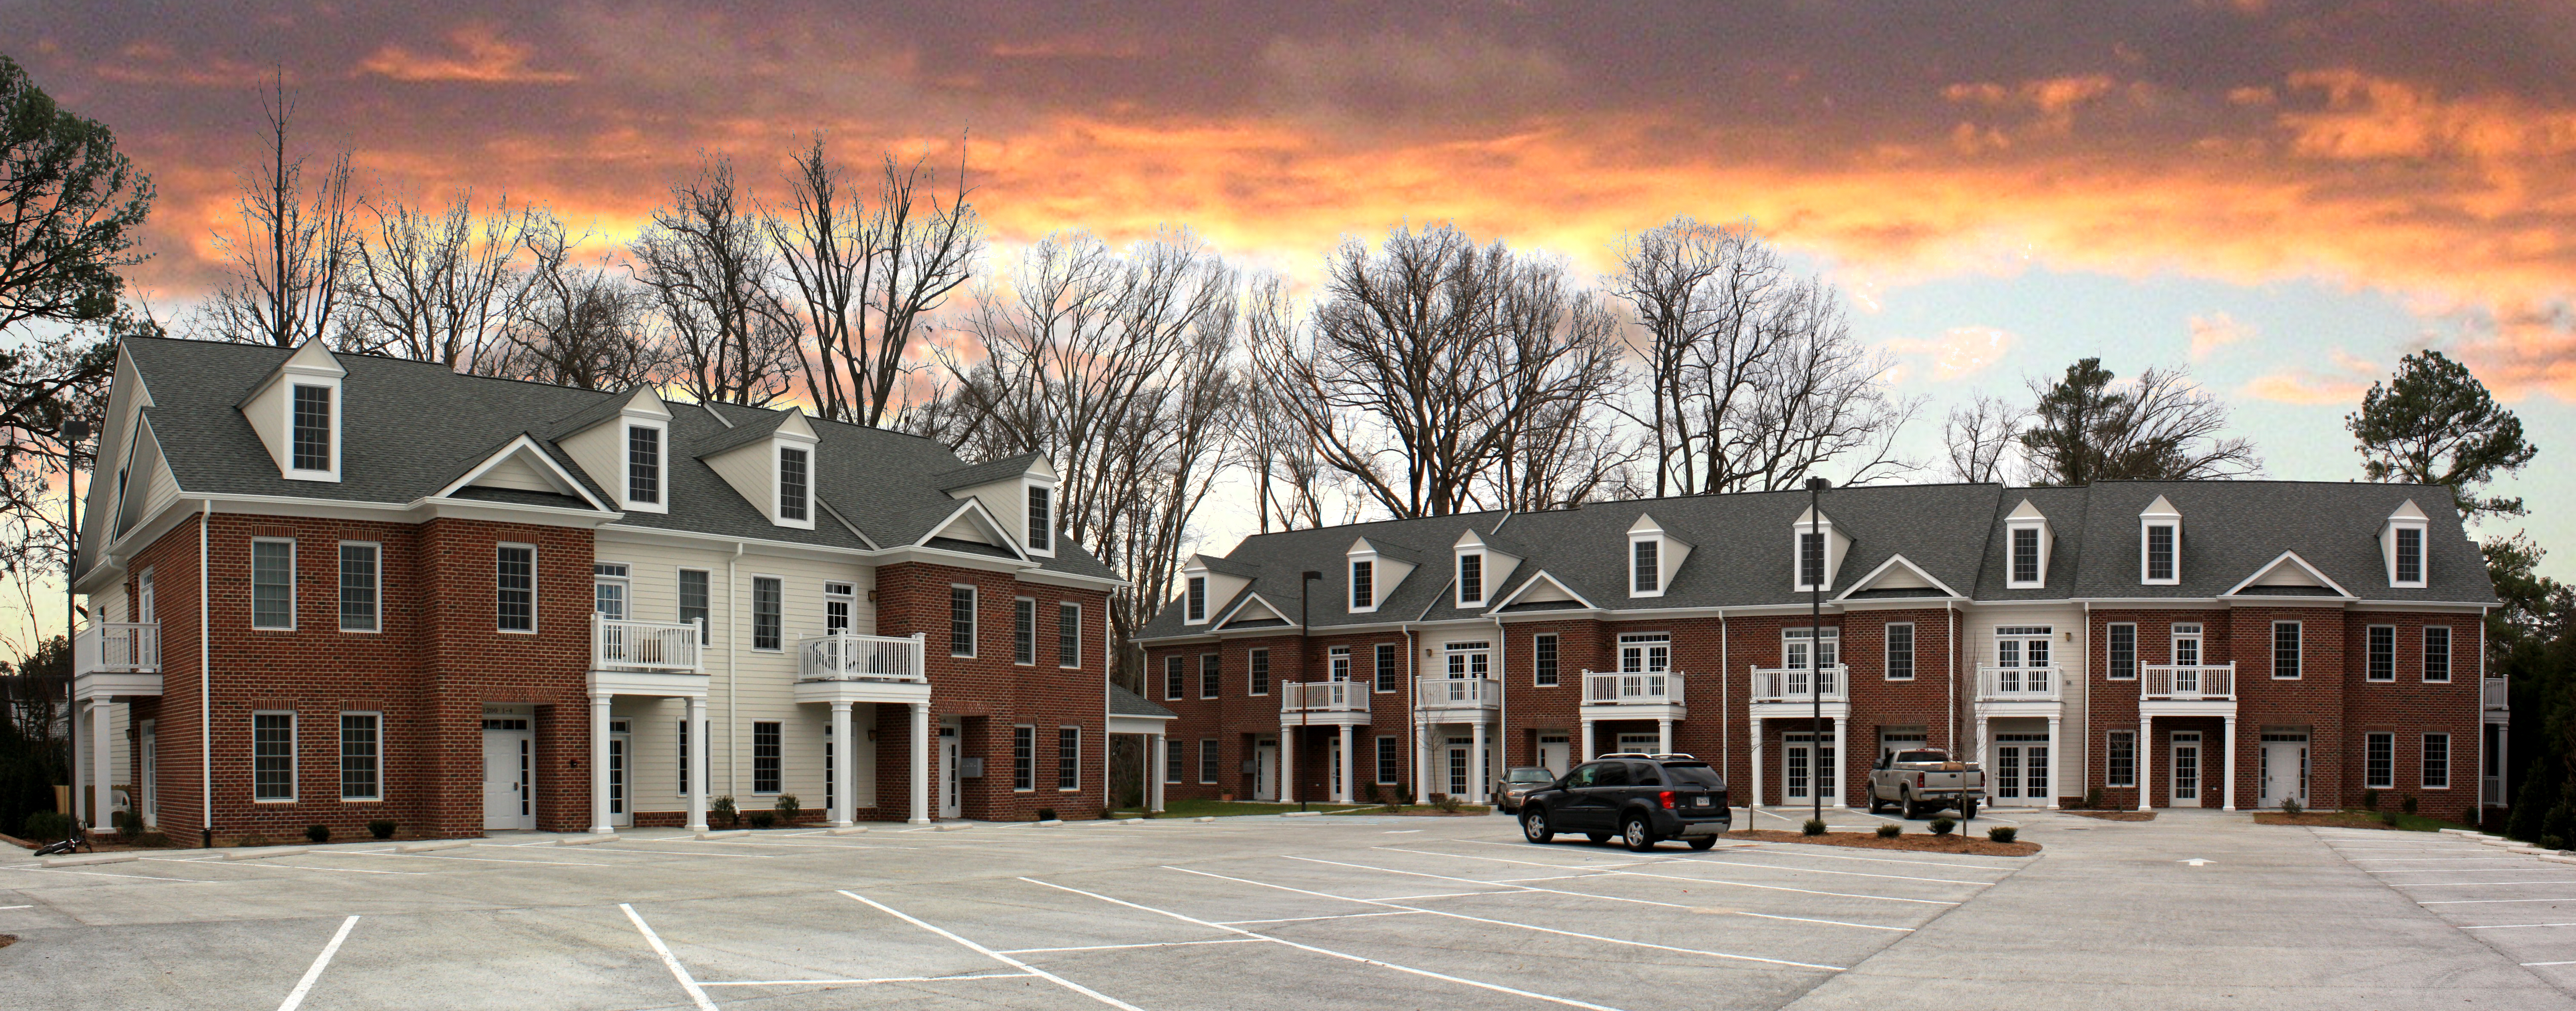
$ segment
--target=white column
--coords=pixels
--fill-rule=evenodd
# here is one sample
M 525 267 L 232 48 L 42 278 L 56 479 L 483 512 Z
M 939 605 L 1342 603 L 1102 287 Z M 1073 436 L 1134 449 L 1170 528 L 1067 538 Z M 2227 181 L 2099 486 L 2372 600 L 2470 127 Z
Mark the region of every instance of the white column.
M 1750 780 L 1746 803 L 1748 810 L 1748 829 L 1755 827 L 1752 822 L 1752 811 L 1758 807 L 1763 785 L 1761 760 L 1763 739 L 1761 716 L 1751 716 L 1749 720 L 1749 738 Z
M 1415 764 L 1416 768 L 1415 785 L 1415 804 L 1429 805 L 1430 784 L 1435 766 L 1433 744 L 1436 736 L 1433 724 L 1425 723 L 1418 727 L 1416 733 Z
M 931 732 L 927 702 L 910 703 L 910 741 L 911 757 L 909 775 L 909 824 L 926 824 L 931 821 L 930 802 L 929 765 L 931 745 Z
M 2224 779 L 2223 784 L 2223 810 L 2234 812 L 2237 808 L 2236 794 L 2237 770 L 2235 762 L 2237 730 L 2236 718 L 2231 715 L 2224 718 L 2225 742 L 2223 752 Z
M 1583 718 L 1581 724 L 1581 754 L 1577 762 L 1588 762 L 1594 759 L 1595 752 L 1595 726 L 1594 721 L 1588 718 Z
M 1848 794 L 1847 772 L 1850 766 L 1849 744 L 1846 731 L 1847 716 L 1832 717 L 1832 752 L 1834 757 L 1831 769 L 1836 792 L 1835 806 L 1846 806 Z M 1818 755 L 1823 754 L 1820 748 Z
M 1672 725 L 1670 718 L 1658 719 L 1658 754 L 1671 753 L 1673 749 L 1671 735 Z
M 840 701 L 831 704 L 834 791 L 830 801 L 832 808 L 832 826 L 849 828 L 854 822 L 854 753 L 856 749 L 853 728 L 854 721 L 853 702 Z
M 114 827 L 113 812 L 111 737 L 112 700 L 102 695 L 91 701 L 91 733 L 93 778 L 92 821 L 93 827 L 110 829 Z
M 1293 726 L 1283 723 L 1279 735 L 1279 768 L 1277 772 L 1277 801 L 1281 803 L 1293 803 L 1295 795 L 1295 769 L 1294 752 L 1295 738 Z
M 1164 783 L 1168 776 L 1168 748 L 1164 734 L 1156 733 L 1147 736 L 1148 754 L 1146 762 L 1147 776 L 1144 792 L 1145 809 L 1154 812 L 1162 811 L 1164 803 Z
M 2151 794 L 2152 716 L 2142 714 L 2136 747 L 2137 785 L 2140 796 L 2138 806 L 2139 811 L 2151 811 Z
M 87 764 L 77 751 L 77 737 L 82 731 L 80 726 L 81 708 L 85 702 L 75 698 L 68 729 L 75 739 L 70 765 L 71 786 L 70 793 L 73 817 L 76 828 L 82 821 L 82 808 L 87 798 Z M 92 822 L 91 828 L 101 827 Z
M 1979 713 L 1974 720 L 1973 760 L 1978 762 L 1984 768 L 1989 762 L 1989 719 L 1984 713 Z M 1986 768 L 1987 776 L 1991 779 L 1994 771 L 1990 768 Z
M 1354 777 L 1355 729 L 1351 724 L 1345 724 L 1340 727 L 1338 766 L 1340 788 L 1335 800 L 1341 803 L 1351 803 L 1356 794 Z
M 1485 723 L 1478 721 L 1471 724 L 1471 749 L 1468 758 L 1469 767 L 1470 803 L 1484 803 L 1489 791 L 1486 781 L 1486 769 L 1487 763 L 1485 755 L 1488 740 Z
M 2047 808 L 2056 810 L 2059 806 L 2059 795 L 2064 792 L 2060 781 L 2061 757 L 2064 747 L 2061 737 L 2062 716 L 2049 716 L 2048 721 L 2048 739 L 2049 747 L 2046 773 L 2048 778 Z
M 594 834 L 609 834 L 614 832 L 609 809 L 609 729 L 611 705 L 614 697 L 612 693 L 594 692 L 591 697 L 591 765 L 592 823 L 589 831 Z
M 709 792 L 708 771 L 711 766 L 708 758 L 709 746 L 706 722 L 707 700 L 702 696 L 693 696 L 686 699 L 688 732 L 691 748 L 687 757 L 689 785 L 687 817 L 689 831 L 707 831 L 707 807 Z

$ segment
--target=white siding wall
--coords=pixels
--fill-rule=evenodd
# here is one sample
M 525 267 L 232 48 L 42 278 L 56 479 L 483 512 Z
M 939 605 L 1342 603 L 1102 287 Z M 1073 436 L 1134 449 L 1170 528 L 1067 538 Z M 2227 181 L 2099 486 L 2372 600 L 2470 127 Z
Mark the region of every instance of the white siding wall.
M 2087 783 L 2088 733 L 2087 671 L 2091 669 L 2085 611 L 2078 605 L 2037 605 L 2033 606 L 1995 606 L 1975 608 L 1960 615 L 1962 641 L 1968 649 L 1961 666 L 1963 692 L 1974 693 L 1977 669 L 1995 663 L 1995 627 L 2013 625 L 2049 625 L 2055 633 L 2051 645 L 2053 662 L 2064 674 L 2058 760 L 2060 795 L 2073 796 L 2083 791 L 2067 788 Z M 1963 739 L 1974 732 L 1973 721 L 1962 728 Z
M 585 473 L 621 500 L 624 493 L 621 483 L 623 473 L 621 452 L 623 447 L 624 419 L 620 416 L 601 422 L 557 442 L 558 447 Z
M 766 517 L 774 522 L 775 492 L 774 458 L 776 453 L 773 440 L 765 439 L 738 448 L 704 461 L 721 477 Z

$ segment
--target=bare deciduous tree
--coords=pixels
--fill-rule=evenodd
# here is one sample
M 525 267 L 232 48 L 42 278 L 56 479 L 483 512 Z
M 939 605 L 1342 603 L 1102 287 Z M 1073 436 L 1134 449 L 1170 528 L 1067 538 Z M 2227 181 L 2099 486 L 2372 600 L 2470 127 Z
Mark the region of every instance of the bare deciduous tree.
M 655 210 L 651 226 L 629 246 L 637 279 L 644 285 L 665 328 L 676 364 L 674 380 L 695 399 L 764 407 L 790 392 L 802 353 L 797 320 L 773 286 L 777 273 L 776 257 L 738 187 L 729 161 L 718 155 L 708 161 L 696 179 L 673 186 L 671 205 Z
M 281 82 L 262 101 L 269 135 L 268 160 L 241 180 L 243 193 L 237 204 L 242 235 L 215 234 L 214 241 L 229 260 L 234 277 L 215 291 L 203 311 L 202 326 L 217 337 L 238 342 L 294 346 L 329 334 L 356 243 L 349 213 L 354 191 L 348 154 L 335 155 L 313 181 L 305 179 L 302 157 L 289 157 L 288 133 L 293 106 Z
M 1968 404 L 1952 408 L 1944 422 L 1945 474 L 1954 481 L 1973 483 L 1999 483 L 2012 481 L 2021 432 L 2028 419 L 2028 410 L 2000 397 L 1978 394 Z
M 668 365 L 667 349 L 651 327 L 651 297 L 604 264 L 584 265 L 573 263 L 573 249 L 579 244 L 552 215 L 533 216 L 520 242 L 528 263 L 509 302 L 513 311 L 502 330 L 503 346 L 491 373 L 505 377 L 598 390 L 619 390 L 662 382 Z
M 455 370 L 487 374 L 499 367 L 500 331 L 517 313 L 513 301 L 527 289 L 513 262 L 530 230 L 541 226 L 537 212 L 525 206 L 514 208 L 505 194 L 487 213 L 477 215 L 471 190 L 454 195 L 438 212 L 394 198 L 361 201 L 373 218 L 373 227 L 357 236 L 345 285 L 346 312 L 342 315 L 338 345 L 351 350 L 443 364 Z

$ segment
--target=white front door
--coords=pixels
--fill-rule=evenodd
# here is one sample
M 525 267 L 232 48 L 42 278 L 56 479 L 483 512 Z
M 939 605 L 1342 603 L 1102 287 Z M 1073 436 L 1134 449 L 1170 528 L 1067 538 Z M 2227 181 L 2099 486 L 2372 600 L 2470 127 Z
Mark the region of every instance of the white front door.
M 2171 735 L 2171 753 L 2169 798 L 2172 806 L 2200 806 L 2201 788 L 2201 735 L 2197 732 L 2176 732 Z
M 157 826 L 157 746 L 155 720 L 144 720 L 140 726 L 140 771 L 138 776 L 140 797 L 140 815 L 146 827 Z
M 1562 776 L 1569 767 L 1569 757 L 1568 736 L 1560 734 L 1540 736 L 1538 744 L 1538 763 L 1552 774 Z
M 1470 766 L 1473 738 L 1465 737 L 1446 738 L 1449 788 L 1446 792 L 1451 796 L 1464 799 L 1470 796 Z
M 611 825 L 629 827 L 634 824 L 632 799 L 632 745 L 631 720 L 612 720 L 609 747 L 609 766 L 608 783 Z
M 1785 734 L 1783 738 L 1782 797 L 1792 801 L 1808 801 L 1820 796 L 1830 802 L 1837 802 L 1834 741 L 1831 733 L 1818 734 L 1801 732 Z
M 523 717 L 487 717 L 483 719 L 485 771 L 484 776 L 485 830 L 533 829 L 536 825 L 533 810 L 533 754 L 529 720 Z
M 2277 808 L 2287 799 L 2306 805 L 2309 768 L 2308 735 L 2304 733 L 2262 733 L 2259 756 L 2260 780 L 2259 807 Z
M 1254 800 L 1274 801 L 1278 796 L 1278 743 L 1274 740 L 1262 740 L 1255 744 L 1255 785 Z
M 2048 772 L 2049 740 L 2045 733 L 1996 733 L 1994 750 L 1995 760 L 1989 774 L 1994 782 L 1994 805 L 1999 806 L 2017 806 L 2046 805 L 2050 787 Z
M 960 795 L 960 746 L 957 726 L 942 726 L 939 731 L 939 818 L 961 818 Z

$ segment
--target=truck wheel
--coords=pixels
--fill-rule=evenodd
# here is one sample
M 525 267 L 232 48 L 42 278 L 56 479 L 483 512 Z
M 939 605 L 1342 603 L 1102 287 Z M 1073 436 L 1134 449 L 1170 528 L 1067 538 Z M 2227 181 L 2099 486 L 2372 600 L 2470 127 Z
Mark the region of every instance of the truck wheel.
M 1923 813 L 1921 806 L 1909 793 L 1901 795 L 1902 814 L 1905 819 L 1912 820 L 1921 818 Z
M 1977 804 L 1974 798 L 1967 798 L 1960 801 L 1960 810 L 1963 821 L 1972 821 L 1976 815 Z
M 1521 816 L 1522 827 L 1526 838 L 1529 843 L 1543 845 L 1551 843 L 1554 836 L 1554 832 L 1549 822 L 1544 808 L 1530 807 Z
M 1697 851 L 1706 851 L 1712 848 L 1719 839 L 1716 835 L 1693 837 L 1687 840 L 1690 849 Z
M 1636 852 L 1649 852 L 1653 850 L 1657 840 L 1642 817 L 1633 815 L 1623 822 L 1621 835 L 1624 843 L 1629 850 Z
M 1878 814 L 1884 806 L 1880 798 L 1876 794 L 1873 786 L 1868 796 L 1868 813 L 1872 815 Z

